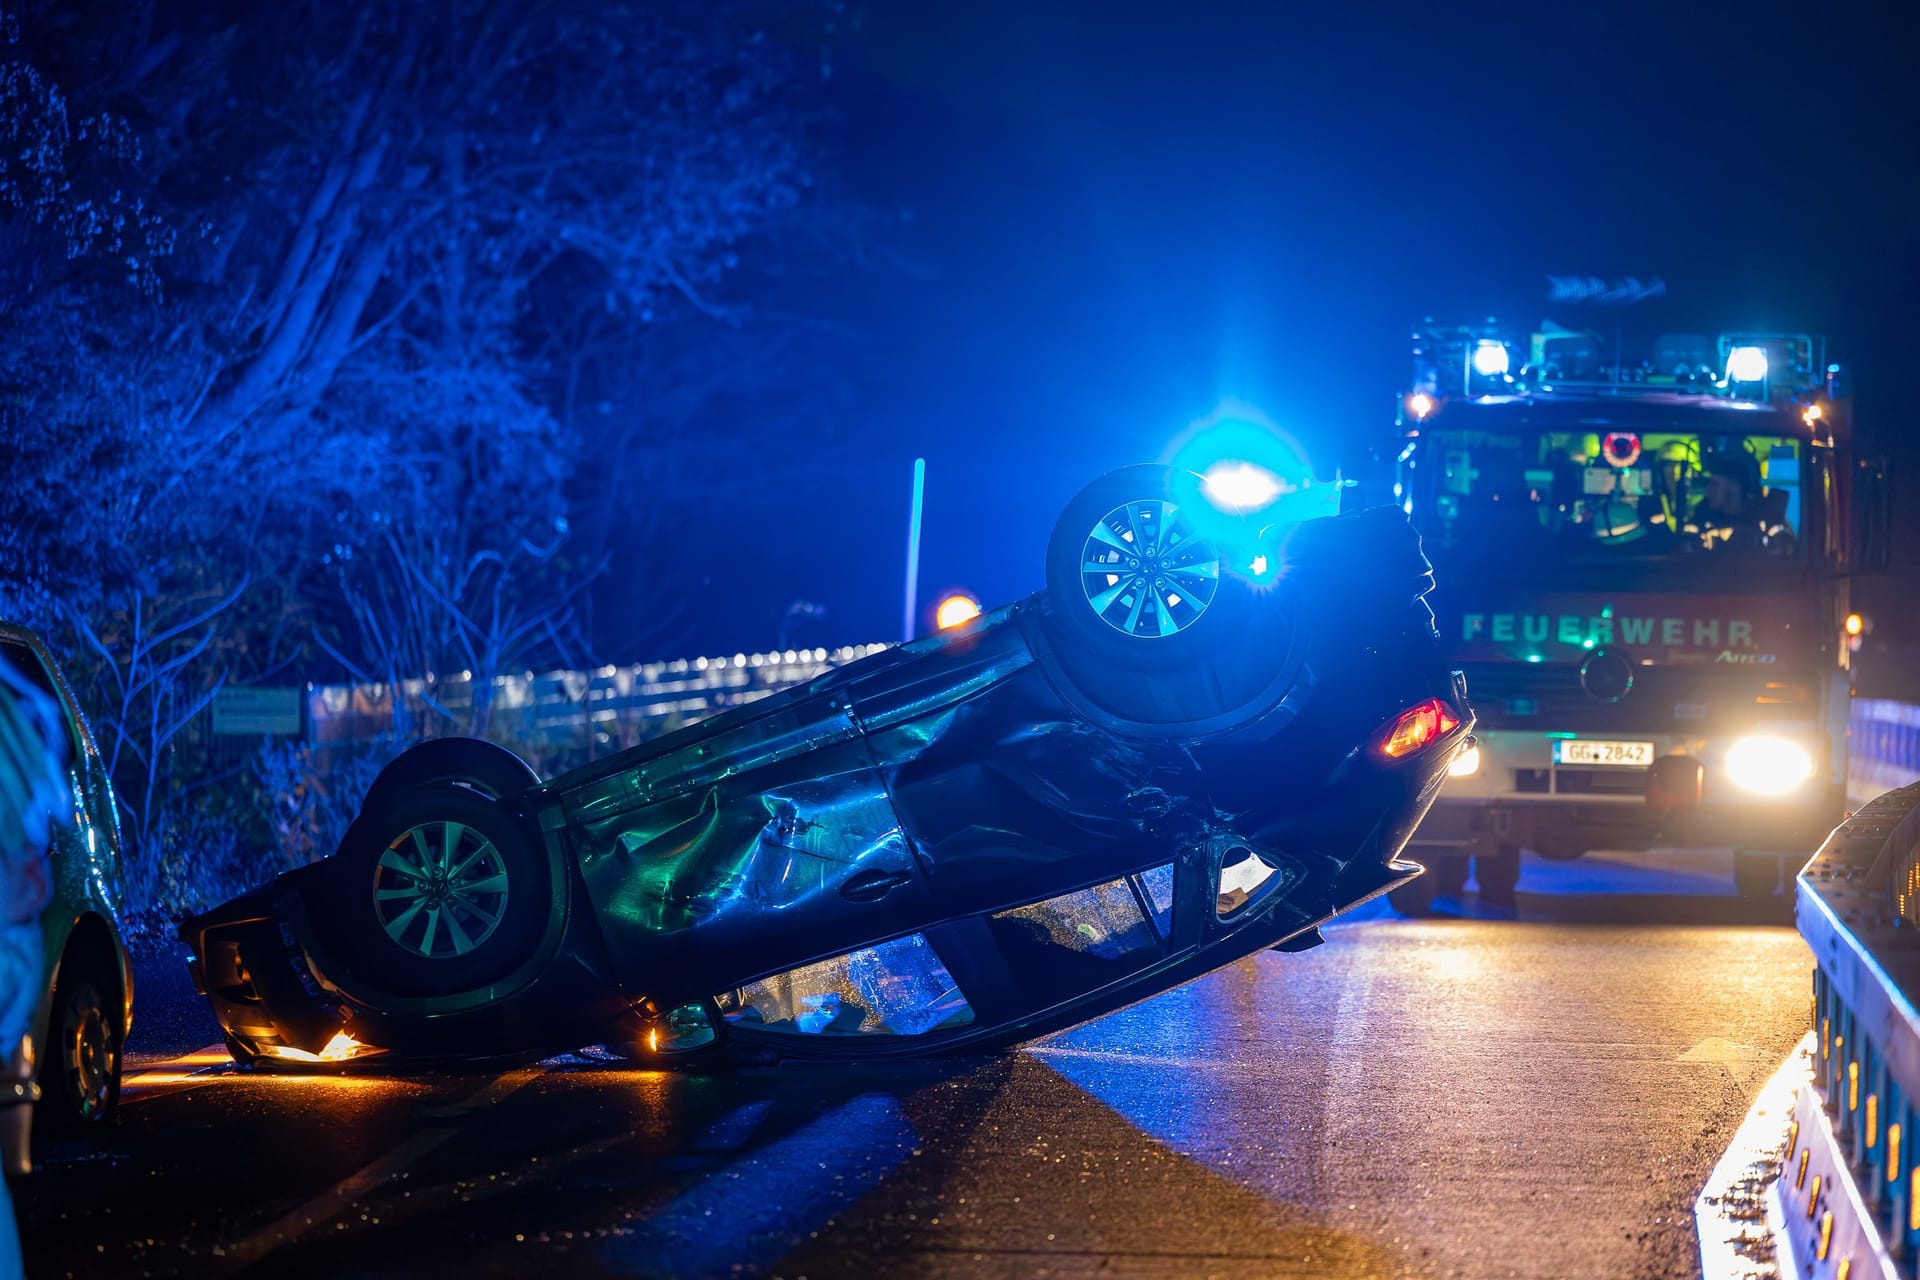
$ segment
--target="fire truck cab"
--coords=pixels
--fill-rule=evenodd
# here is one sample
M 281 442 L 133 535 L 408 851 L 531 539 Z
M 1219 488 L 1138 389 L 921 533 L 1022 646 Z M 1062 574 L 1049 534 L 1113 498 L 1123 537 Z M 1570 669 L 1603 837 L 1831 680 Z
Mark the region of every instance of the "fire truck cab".
M 1682 846 L 1731 849 L 1741 893 L 1774 893 L 1786 855 L 1805 856 L 1842 816 L 1846 779 L 1853 577 L 1885 558 L 1885 497 L 1879 469 L 1856 458 L 1840 367 L 1826 362 L 1823 339 L 1809 334 L 1666 334 L 1630 354 L 1596 335 L 1547 325 L 1519 340 L 1494 325 L 1415 330 L 1413 383 L 1400 397 L 1395 446 L 1380 479 L 1422 533 L 1442 587 L 1433 599 L 1450 662 L 1463 670 L 1479 721 L 1476 748 L 1464 754 L 1407 852 L 1430 871 L 1392 894 L 1400 910 L 1416 914 L 1464 886 L 1470 859 L 1482 901 L 1511 907 L 1523 848 L 1559 860 L 1592 851 Z

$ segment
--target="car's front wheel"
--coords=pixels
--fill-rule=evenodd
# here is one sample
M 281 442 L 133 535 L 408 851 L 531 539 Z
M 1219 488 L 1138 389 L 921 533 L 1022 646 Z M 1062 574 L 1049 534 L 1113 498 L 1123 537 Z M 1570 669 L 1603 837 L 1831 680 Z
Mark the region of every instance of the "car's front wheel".
M 35 1116 L 48 1135 L 97 1139 L 110 1125 L 118 1106 L 124 1036 L 123 1016 L 118 1006 L 104 995 L 108 984 L 82 966 L 68 970 L 64 964 L 55 984 L 48 1034 L 40 1071 L 42 1098 Z
M 352 825 L 333 861 L 332 890 L 348 966 L 365 982 L 396 994 L 426 997 L 457 996 L 502 980 L 530 958 L 547 926 L 554 899 L 547 860 L 512 806 L 444 780 L 423 786 L 367 809 Z
M 1515 906 L 1517 885 L 1521 872 L 1521 849 L 1511 843 L 1500 843 L 1492 853 L 1479 853 L 1474 860 L 1474 875 L 1482 904 L 1509 908 Z
M 1778 855 L 1750 854 L 1743 850 L 1736 850 L 1733 857 L 1733 876 L 1736 892 L 1741 898 L 1757 899 L 1773 897 L 1781 878 L 1781 860 Z

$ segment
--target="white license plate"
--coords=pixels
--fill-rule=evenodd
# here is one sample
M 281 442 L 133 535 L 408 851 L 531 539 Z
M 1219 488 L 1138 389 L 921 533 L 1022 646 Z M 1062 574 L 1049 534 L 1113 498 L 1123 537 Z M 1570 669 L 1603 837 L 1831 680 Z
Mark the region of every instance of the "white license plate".
M 1553 743 L 1553 757 L 1556 764 L 1593 765 L 1648 766 L 1654 761 L 1654 743 L 1647 742 L 1576 739 L 1559 739 Z

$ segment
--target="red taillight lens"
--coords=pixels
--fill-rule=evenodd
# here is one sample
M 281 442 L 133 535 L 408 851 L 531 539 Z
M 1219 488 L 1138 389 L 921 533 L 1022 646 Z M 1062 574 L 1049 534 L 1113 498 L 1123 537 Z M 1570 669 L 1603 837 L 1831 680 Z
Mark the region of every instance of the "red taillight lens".
M 1461 720 L 1446 702 L 1438 698 L 1431 698 L 1404 711 L 1382 737 L 1381 750 L 1390 758 L 1404 757 L 1429 746 L 1459 726 Z

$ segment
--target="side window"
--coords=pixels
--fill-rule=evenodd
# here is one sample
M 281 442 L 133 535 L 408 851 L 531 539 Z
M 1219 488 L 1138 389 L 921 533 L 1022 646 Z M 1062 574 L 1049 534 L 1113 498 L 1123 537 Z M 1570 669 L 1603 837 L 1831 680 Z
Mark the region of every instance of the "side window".
M 1840 498 L 1831 453 L 1825 450 L 1814 450 L 1814 456 L 1825 521 L 1824 536 L 1824 552 L 1836 571 L 1845 572 L 1848 558 L 1846 513 Z
M 50 699 L 58 711 L 68 739 L 69 764 L 76 764 L 84 759 L 84 747 L 72 717 L 68 714 L 65 703 L 51 676 L 34 651 L 23 644 L 9 640 L 0 640 L 0 653 L 11 667 Z
M 807 1035 L 877 1034 L 919 1035 L 966 1026 L 975 1021 L 972 1009 L 923 935 L 914 934 L 766 978 L 736 991 L 716 996 L 716 1003 L 729 1025 Z

